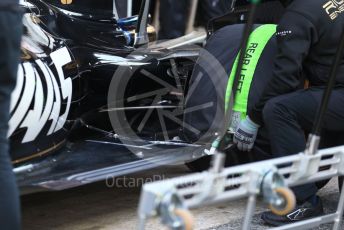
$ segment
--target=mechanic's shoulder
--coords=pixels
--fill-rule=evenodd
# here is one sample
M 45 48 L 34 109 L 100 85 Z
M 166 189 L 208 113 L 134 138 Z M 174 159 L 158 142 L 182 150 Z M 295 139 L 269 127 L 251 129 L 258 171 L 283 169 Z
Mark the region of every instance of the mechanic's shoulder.
M 325 16 L 326 10 L 326 5 L 333 2 L 335 0 L 294 0 L 289 6 L 287 9 L 287 11 L 292 11 L 307 15 L 313 17 Z
M 323 7 L 326 3 L 330 1 L 330 2 L 334 0 L 293 0 L 291 4 L 289 5 L 287 9 L 290 10 L 307 11 L 311 11 L 315 9 L 321 10 L 325 9 Z
M 314 24 L 316 24 L 321 23 L 322 19 L 328 19 L 328 16 L 326 12 L 326 4 L 330 3 L 334 0 L 295 0 L 288 6 L 287 11 L 296 13 L 306 18 Z

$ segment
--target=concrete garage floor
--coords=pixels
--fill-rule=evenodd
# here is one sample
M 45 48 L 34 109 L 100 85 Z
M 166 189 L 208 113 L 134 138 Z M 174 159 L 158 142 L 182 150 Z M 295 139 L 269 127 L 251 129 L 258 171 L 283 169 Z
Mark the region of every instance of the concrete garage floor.
M 23 230 L 96 230 L 100 229 L 109 230 L 127 230 L 136 229 L 137 223 L 136 212 L 140 191 L 140 187 L 136 184 L 142 184 L 142 181 L 149 181 L 164 178 L 169 178 L 189 173 L 188 169 L 183 166 L 170 166 L 139 174 L 118 178 L 114 181 L 102 182 L 85 186 L 79 188 L 58 192 L 49 192 L 26 195 L 22 197 L 23 220 Z M 242 218 L 244 214 L 245 204 L 245 200 L 242 200 L 216 206 L 203 208 L 193 211 L 196 219 L 196 229 L 213 230 L 219 230 L 240 229 Z M 323 189 L 320 194 L 324 197 L 324 204 L 327 212 L 334 209 L 338 200 L 338 189 L 336 180 L 332 180 L 330 184 Z M 260 226 L 259 213 L 265 210 L 264 204 L 259 203 L 256 211 L 257 215 L 251 229 L 266 229 L 266 227 Z M 150 220 L 147 226 L 146 230 L 159 230 L 166 229 L 160 225 L 158 220 Z M 329 225 L 319 228 L 322 229 L 330 229 Z

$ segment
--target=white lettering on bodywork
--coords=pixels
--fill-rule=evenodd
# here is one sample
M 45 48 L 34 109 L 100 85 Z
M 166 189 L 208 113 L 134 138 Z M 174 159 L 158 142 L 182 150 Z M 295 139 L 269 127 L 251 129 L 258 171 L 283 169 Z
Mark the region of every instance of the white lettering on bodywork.
M 71 57 L 66 47 L 64 47 L 50 54 L 50 56 L 56 69 L 57 76 L 55 77 L 51 68 L 39 59 L 35 61 L 35 66 L 31 63 L 27 62 L 20 65 L 18 72 L 18 81 L 11 98 L 11 117 L 9 123 L 9 129 L 8 136 L 12 135 L 18 127 L 27 129 L 23 138 L 22 143 L 30 142 L 36 139 L 46 125 L 48 120 L 52 121 L 50 128 L 46 135 L 50 135 L 60 130 L 65 124 L 70 108 L 72 97 L 72 81 L 70 77 L 65 78 L 63 70 L 63 66 L 71 62 Z M 62 100 L 66 101 L 65 111 L 61 115 L 61 108 Z

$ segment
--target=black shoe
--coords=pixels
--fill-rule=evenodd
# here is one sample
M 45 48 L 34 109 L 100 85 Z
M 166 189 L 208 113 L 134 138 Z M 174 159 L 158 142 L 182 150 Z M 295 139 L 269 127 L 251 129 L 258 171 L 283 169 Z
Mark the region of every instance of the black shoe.
M 322 202 L 320 198 L 321 197 L 317 197 L 317 201 L 316 204 L 312 204 L 312 203 L 308 201 L 300 205 L 297 205 L 295 209 L 290 213 L 284 216 L 280 216 L 276 215 L 271 212 L 267 212 L 263 213 L 261 217 L 264 222 L 269 225 L 275 226 L 279 226 L 289 224 L 308 219 L 318 216 L 322 215 L 324 213 L 323 208 Z

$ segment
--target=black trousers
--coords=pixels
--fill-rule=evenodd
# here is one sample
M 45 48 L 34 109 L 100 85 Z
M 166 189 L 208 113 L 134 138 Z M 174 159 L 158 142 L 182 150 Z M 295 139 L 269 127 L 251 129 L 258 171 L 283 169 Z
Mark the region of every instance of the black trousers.
M 263 111 L 263 115 L 271 146 L 272 153 L 274 157 L 281 157 L 302 152 L 306 146 L 306 137 L 305 133 L 310 133 L 319 107 L 324 89 L 314 87 L 306 90 L 301 90 L 271 99 L 265 106 Z M 333 92 L 325 118 L 323 126 L 323 131 L 321 147 L 330 147 L 344 143 L 343 135 L 344 131 L 344 88 L 336 88 Z M 304 201 L 314 195 L 319 190 L 315 183 L 299 186 L 293 189 L 299 201 Z
M 22 14 L 15 10 L 3 9 L 2 10 L 0 5 L 0 228 L 3 230 L 15 230 L 20 229 L 20 224 L 19 197 L 11 162 L 9 155 L 9 145 L 7 135 L 9 115 L 10 96 L 12 91 L 15 86 L 20 50 L 20 44 L 22 29 L 22 24 L 21 20 Z

